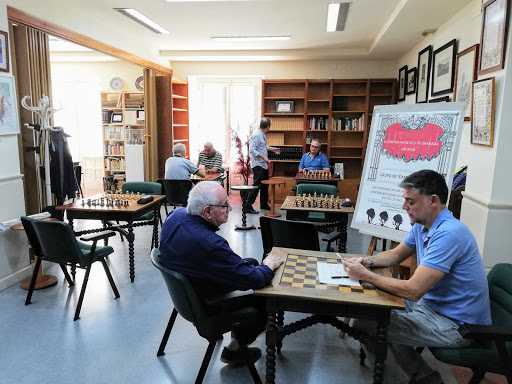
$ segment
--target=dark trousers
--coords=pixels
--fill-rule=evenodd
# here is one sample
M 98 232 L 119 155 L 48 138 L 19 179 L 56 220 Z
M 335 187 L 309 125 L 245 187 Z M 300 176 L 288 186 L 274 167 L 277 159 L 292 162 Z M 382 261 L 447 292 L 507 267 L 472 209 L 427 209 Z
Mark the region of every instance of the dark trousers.
M 258 190 L 250 191 L 248 196 L 247 203 L 247 207 L 250 207 L 254 203 L 259 191 L 260 193 L 260 206 L 264 206 L 268 204 L 268 184 L 262 184 L 262 180 L 269 180 L 269 174 L 268 169 L 265 169 L 259 166 L 255 166 L 257 167 L 252 168 L 253 174 L 253 186 L 258 186 L 259 188 Z

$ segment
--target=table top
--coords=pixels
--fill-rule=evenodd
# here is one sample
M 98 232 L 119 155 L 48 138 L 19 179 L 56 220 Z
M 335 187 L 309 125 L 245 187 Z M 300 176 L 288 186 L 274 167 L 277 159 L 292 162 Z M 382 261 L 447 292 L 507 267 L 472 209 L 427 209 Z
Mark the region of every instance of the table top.
M 272 253 L 281 257 L 285 262 L 275 271 L 275 275 L 271 283 L 262 289 L 254 291 L 256 295 L 271 297 L 277 297 L 306 300 L 336 304 L 351 303 L 366 306 L 374 306 L 395 309 L 405 309 L 403 299 L 380 290 L 369 284 L 365 283 L 360 287 L 343 286 L 331 284 L 319 284 L 317 273 L 317 262 L 336 263 L 341 263 L 341 258 L 332 252 L 323 252 L 274 247 Z M 371 270 L 383 276 L 392 277 L 389 268 L 376 268 Z M 365 255 L 340 254 L 344 257 L 361 257 Z
M 128 207 L 120 206 L 116 206 L 110 207 L 98 205 L 95 206 L 86 204 L 88 200 L 99 200 L 105 197 L 105 193 L 94 195 L 83 199 L 77 200 L 74 202 L 56 207 L 57 210 L 92 212 L 106 212 L 111 213 L 116 212 L 131 213 L 135 213 L 155 204 L 166 198 L 164 195 L 152 195 L 154 200 L 145 204 L 138 204 L 137 201 L 143 196 L 137 196 L 132 199 L 128 199 L 129 204 Z M 81 206 L 83 201 L 85 201 L 85 205 Z M 114 194 L 112 198 L 116 198 Z
M 266 180 L 262 180 L 262 182 L 263 184 L 274 185 L 284 184 L 285 182 L 285 181 L 281 179 L 277 179 L 271 178 L 273 179 Z
M 19 225 L 15 225 L 9 228 L 12 230 L 21 231 L 25 230 L 22 224 L 17 224 Z M 58 219 L 49 217 L 47 217 L 39 220 L 43 221 L 59 221 Z
M 231 186 L 229 187 L 233 190 L 237 190 L 246 191 L 251 190 L 258 189 L 258 186 L 240 185 L 236 185 L 238 186 Z
M 294 201 L 295 203 L 296 196 L 287 196 L 284 202 L 281 206 L 281 210 L 285 210 L 315 212 L 330 213 L 328 212 L 335 213 L 354 213 L 354 208 L 352 207 L 330 208 L 332 209 L 327 208 L 309 207 L 298 207 L 294 206 Z
M 208 173 L 204 176 L 206 177 L 201 177 L 195 174 L 194 174 L 190 176 L 190 180 L 194 182 L 195 181 L 211 181 L 223 175 L 220 173 Z

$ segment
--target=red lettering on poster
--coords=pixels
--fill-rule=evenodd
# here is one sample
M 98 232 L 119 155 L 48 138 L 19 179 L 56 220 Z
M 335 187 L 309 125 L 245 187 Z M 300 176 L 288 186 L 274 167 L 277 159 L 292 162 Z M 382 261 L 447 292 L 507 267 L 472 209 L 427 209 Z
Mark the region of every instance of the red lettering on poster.
M 427 124 L 423 129 L 411 130 L 405 129 L 398 123 L 389 126 L 386 130 L 386 138 L 383 142 L 383 148 L 386 149 L 386 153 L 398 157 L 403 157 L 407 163 L 412 159 L 419 160 L 431 159 L 438 156 L 440 152 L 441 142 L 439 139 L 445 131 L 436 124 Z

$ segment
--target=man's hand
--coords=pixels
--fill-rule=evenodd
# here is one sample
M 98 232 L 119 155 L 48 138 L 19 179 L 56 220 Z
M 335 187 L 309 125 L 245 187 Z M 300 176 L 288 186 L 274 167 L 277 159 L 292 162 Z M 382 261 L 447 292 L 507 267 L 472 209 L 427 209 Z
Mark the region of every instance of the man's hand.
M 267 265 L 270 269 L 274 271 L 276 269 L 283 263 L 283 259 L 282 259 L 278 256 L 271 254 L 269 254 L 262 262 L 263 265 Z
M 218 173 L 218 168 L 211 168 L 207 170 L 206 169 L 206 173 L 210 174 L 214 173 Z
M 280 154 L 281 152 L 279 148 L 273 147 L 268 147 L 268 151 L 269 150 L 276 154 Z
M 346 258 L 341 261 L 345 270 L 350 278 L 356 280 L 365 280 L 365 278 L 369 272 L 362 263 L 364 260 L 364 258 Z
M 268 164 L 269 162 L 270 164 L 270 161 L 267 157 L 263 156 L 262 157 L 263 161 Z

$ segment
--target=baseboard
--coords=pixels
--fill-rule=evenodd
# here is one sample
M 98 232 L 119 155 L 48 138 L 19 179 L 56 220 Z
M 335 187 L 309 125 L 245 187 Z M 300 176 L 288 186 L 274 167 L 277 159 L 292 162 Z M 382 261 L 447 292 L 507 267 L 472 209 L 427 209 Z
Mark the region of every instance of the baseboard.
M 1 291 L 15 284 L 20 282 L 27 277 L 31 276 L 32 274 L 33 268 L 32 270 L 32 265 L 29 265 L 15 272 L 0 279 L 0 291 Z

